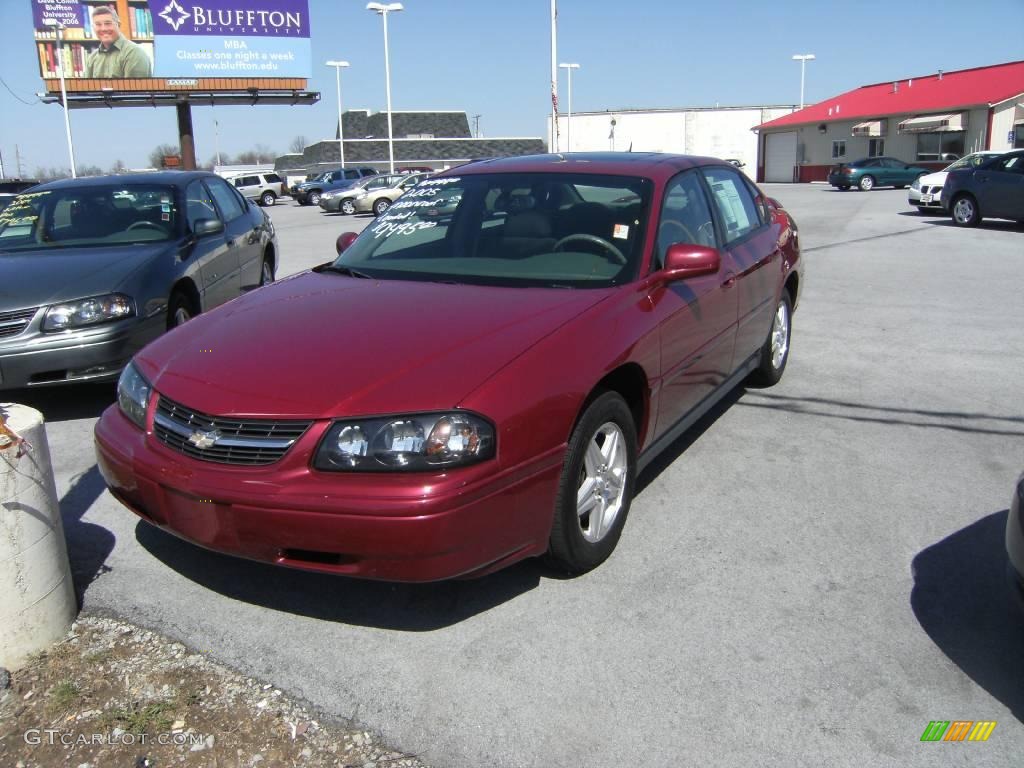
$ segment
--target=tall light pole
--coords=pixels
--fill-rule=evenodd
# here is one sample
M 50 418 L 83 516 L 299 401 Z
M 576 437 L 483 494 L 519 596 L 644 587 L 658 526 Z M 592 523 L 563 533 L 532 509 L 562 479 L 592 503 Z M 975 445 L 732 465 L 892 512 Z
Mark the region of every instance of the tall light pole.
M 66 25 L 55 19 L 45 19 L 43 25 L 56 28 L 58 36 L 58 71 L 60 80 L 62 101 L 67 142 L 70 161 L 72 178 L 77 178 L 76 167 L 66 91 L 64 65 L 64 40 L 63 31 Z
M 571 139 L 572 96 L 571 78 L 573 69 L 580 69 L 579 63 L 560 63 L 558 66 L 567 70 L 567 119 L 566 123 L 567 141 L 567 151 L 572 152 Z
M 342 68 L 346 68 L 350 66 L 348 61 L 329 60 L 324 64 L 335 68 L 336 72 L 337 103 L 338 123 L 338 136 L 340 163 L 341 167 L 344 168 L 345 162 L 344 158 L 343 137 L 342 112 L 342 106 L 340 82 L 340 73 Z
M 550 4 L 551 26 L 551 80 L 550 84 L 551 92 L 551 130 L 548 151 L 553 153 L 558 151 L 557 143 L 558 139 L 557 79 L 557 0 L 551 0 Z
M 815 59 L 815 54 L 801 54 L 792 56 L 792 60 L 799 60 L 801 63 L 801 76 L 800 99 L 800 109 L 804 109 L 804 96 L 805 70 L 806 62 Z
M 388 13 L 402 11 L 405 7 L 399 2 L 385 4 L 376 2 L 369 2 L 365 8 L 375 12 L 383 18 L 385 66 L 388 134 L 389 164 L 389 172 L 393 174 L 394 170 L 393 136 L 390 79 L 389 51 L 388 46 Z

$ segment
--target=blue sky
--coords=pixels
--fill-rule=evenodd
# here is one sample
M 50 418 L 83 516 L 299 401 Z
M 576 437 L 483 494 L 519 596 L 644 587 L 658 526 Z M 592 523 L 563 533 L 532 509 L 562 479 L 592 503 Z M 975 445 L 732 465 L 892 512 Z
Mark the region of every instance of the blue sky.
M 790 104 L 799 102 L 800 66 L 791 55 L 814 52 L 816 60 L 807 64 L 806 103 L 811 103 L 863 84 L 1023 59 L 1024 0 L 934 1 L 915 3 L 863 0 L 855 4 L 810 0 L 688 2 L 684 0 L 647 0 L 641 3 L 606 0 L 559 0 L 558 57 L 582 64 L 573 77 L 573 111 L 659 107 Z M 550 48 L 549 0 L 404 0 L 405 10 L 389 17 L 393 109 L 461 110 L 480 115 L 482 135 L 543 137 L 549 108 Z M 312 140 L 335 136 L 336 108 L 334 71 L 322 63 L 335 57 L 352 63 L 341 77 L 345 108 L 385 109 L 382 24 L 378 15 L 365 10 L 366 0 L 309 0 L 313 57 L 311 89 L 323 93 L 317 105 L 286 107 L 192 107 L 198 157 L 204 161 L 215 154 L 214 115 L 219 123 L 220 151 L 235 154 L 262 143 L 283 154 L 296 134 Z M 77 163 L 110 167 L 118 158 L 131 167 L 145 166 L 150 150 L 159 143 L 178 143 L 174 109 L 75 110 L 71 114 Z M 27 175 L 40 166 L 68 166 L 61 110 L 57 105 L 25 104 L 0 85 L 0 149 L 8 176 L 14 173 L 16 144 Z M 19 99 L 33 103 L 42 86 L 33 42 L 30 0 L 0 0 L 0 29 L 7 41 L 0 76 Z M 559 89 L 565 102 L 564 69 Z

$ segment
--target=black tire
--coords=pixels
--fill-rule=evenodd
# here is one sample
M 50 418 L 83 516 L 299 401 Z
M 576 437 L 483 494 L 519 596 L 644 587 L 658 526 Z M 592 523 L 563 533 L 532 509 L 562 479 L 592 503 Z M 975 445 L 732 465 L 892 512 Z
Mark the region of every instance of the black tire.
M 351 215 L 355 213 L 355 206 L 354 202 L 351 198 L 347 198 L 341 202 L 339 209 L 341 213 L 347 215 Z
M 170 330 L 183 324 L 197 315 L 198 311 L 187 294 L 177 289 L 171 296 L 168 303 L 167 329 Z
M 273 261 L 269 254 L 264 254 L 261 265 L 261 269 L 259 285 L 261 287 L 269 284 L 274 281 L 274 268 Z
M 386 198 L 382 198 L 377 200 L 373 203 L 372 210 L 375 216 L 379 216 L 387 210 L 391 206 L 391 201 Z
M 873 176 L 869 175 L 865 175 L 859 180 L 858 186 L 861 191 L 871 191 L 874 187 L 876 182 Z
M 950 210 L 952 219 L 956 225 L 966 227 L 975 227 L 980 223 L 981 217 L 977 202 L 970 194 L 960 194 L 953 199 Z
M 261 205 L 268 207 L 273 206 L 276 202 L 276 195 L 270 191 L 266 191 L 261 194 L 260 201 Z
M 905 188 L 907 186 L 903 184 L 897 184 L 899 185 L 894 185 L 894 188 L 898 190 L 901 190 Z
M 321 194 L 319 191 L 313 191 L 308 194 L 307 199 L 308 204 L 316 206 L 320 204 Z
M 789 357 L 792 328 L 792 300 L 787 289 L 783 289 L 775 312 L 772 316 L 772 323 L 764 344 L 761 349 L 758 366 L 750 375 L 751 383 L 761 386 L 772 386 L 782 378 Z M 781 354 L 776 354 L 781 347 Z M 780 329 L 780 324 L 785 325 Z
M 631 412 L 624 399 L 616 391 L 602 393 L 588 405 L 577 423 L 570 438 L 559 485 L 547 559 L 552 566 L 572 574 L 584 573 L 606 560 L 615 548 L 627 518 L 634 490 L 637 462 L 636 429 Z M 609 458 L 604 452 L 611 452 L 611 465 L 588 465 L 587 454 L 592 444 L 604 460 Z M 578 499 L 580 490 L 588 481 L 593 489 L 584 502 L 593 505 L 581 515 Z M 612 518 L 595 520 L 593 512 L 600 508 Z
M 847 191 L 850 189 L 850 185 L 841 185 L 837 188 L 841 191 Z

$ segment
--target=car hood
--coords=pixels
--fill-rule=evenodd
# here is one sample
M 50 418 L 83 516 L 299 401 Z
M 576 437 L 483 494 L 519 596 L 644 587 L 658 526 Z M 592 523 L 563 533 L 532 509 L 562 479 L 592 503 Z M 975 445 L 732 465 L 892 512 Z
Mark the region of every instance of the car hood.
M 160 393 L 205 413 L 258 417 L 309 418 L 443 409 L 456 407 L 465 396 L 531 346 L 610 294 L 610 290 L 578 290 L 492 287 L 352 278 L 328 273 L 306 272 L 246 295 L 156 340 L 137 356 L 138 365 Z
M 128 277 L 141 267 L 153 260 L 161 257 L 171 259 L 178 245 L 174 243 L 162 242 L 158 244 L 130 245 L 109 248 L 95 247 L 0 252 L 0 311 L 44 305 L 108 293 L 122 289 Z
M 941 186 L 944 184 L 949 172 L 947 171 L 939 171 L 920 177 L 919 181 L 921 186 Z

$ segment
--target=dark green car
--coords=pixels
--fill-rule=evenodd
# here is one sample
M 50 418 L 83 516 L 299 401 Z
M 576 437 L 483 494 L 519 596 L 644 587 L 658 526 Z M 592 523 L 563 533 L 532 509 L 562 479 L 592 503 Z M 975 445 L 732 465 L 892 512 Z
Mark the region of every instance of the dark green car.
M 878 186 L 892 186 L 898 189 L 908 186 L 918 177 L 932 172 L 930 169 L 909 164 L 891 157 L 871 157 L 833 166 L 827 180 L 832 186 L 844 191 L 854 186 L 864 191 L 868 191 Z

